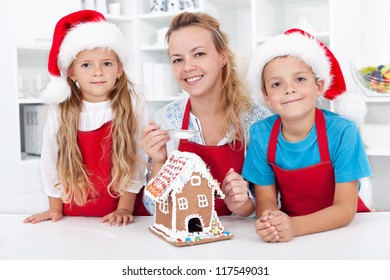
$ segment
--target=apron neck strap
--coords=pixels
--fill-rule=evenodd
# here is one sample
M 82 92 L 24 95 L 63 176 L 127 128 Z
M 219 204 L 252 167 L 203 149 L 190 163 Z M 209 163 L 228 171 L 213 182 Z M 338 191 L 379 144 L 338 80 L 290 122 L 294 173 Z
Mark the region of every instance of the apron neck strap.
M 316 128 L 318 143 L 321 160 L 322 161 L 330 161 L 330 158 L 328 146 L 328 140 L 326 132 L 326 124 L 324 114 L 320 109 L 316 108 L 315 118 L 316 124 Z
M 190 99 L 188 99 L 185 109 L 182 123 L 182 129 L 188 129 L 189 125 L 190 114 L 191 104 Z

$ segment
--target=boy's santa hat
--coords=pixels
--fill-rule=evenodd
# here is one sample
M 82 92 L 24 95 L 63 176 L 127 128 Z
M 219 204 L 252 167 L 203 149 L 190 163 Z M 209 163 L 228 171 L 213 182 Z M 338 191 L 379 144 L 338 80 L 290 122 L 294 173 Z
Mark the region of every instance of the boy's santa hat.
M 61 103 L 70 97 L 71 90 L 66 80 L 68 73 L 68 69 L 79 52 L 85 50 L 91 50 L 97 48 L 106 48 L 115 52 L 124 68 L 128 59 L 128 48 L 126 40 L 120 30 L 114 24 L 108 23 L 103 15 L 97 11 L 89 10 L 82 10 L 70 14 L 60 19 L 57 24 L 54 31 L 52 45 L 49 55 L 48 64 L 48 69 L 51 79 L 46 88 L 42 93 L 42 97 L 45 102 L 49 104 Z
M 346 92 L 346 86 L 340 66 L 337 60 L 330 50 L 320 41 L 311 35 L 304 31 L 299 29 L 289 29 L 284 33 L 273 38 L 258 47 L 251 61 L 248 71 L 247 77 L 251 87 L 253 95 L 257 98 L 263 98 L 262 89 L 263 84 L 262 77 L 264 67 L 268 62 L 277 57 L 284 56 L 293 56 L 298 58 L 311 67 L 315 77 L 320 80 L 324 80 L 324 97 L 333 101 L 336 113 L 355 121 L 358 125 L 362 124 L 367 113 L 366 104 L 360 95 L 355 93 Z

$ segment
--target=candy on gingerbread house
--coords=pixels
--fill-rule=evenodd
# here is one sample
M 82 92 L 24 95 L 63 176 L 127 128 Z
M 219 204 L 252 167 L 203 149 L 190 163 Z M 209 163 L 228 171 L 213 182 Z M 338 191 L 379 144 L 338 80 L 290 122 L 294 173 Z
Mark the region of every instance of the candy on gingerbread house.
M 229 239 L 234 236 L 227 231 L 225 231 L 218 217 L 214 207 L 215 203 L 215 198 L 224 198 L 224 195 L 219 186 L 218 181 L 213 178 L 208 168 L 202 159 L 196 154 L 187 152 L 173 151 L 169 155 L 167 160 L 157 175 L 149 183 L 145 189 L 146 195 L 153 199 L 156 203 L 155 217 L 154 225 L 149 227 L 151 232 L 170 243 L 176 246 L 185 246 L 206 243 L 216 241 Z

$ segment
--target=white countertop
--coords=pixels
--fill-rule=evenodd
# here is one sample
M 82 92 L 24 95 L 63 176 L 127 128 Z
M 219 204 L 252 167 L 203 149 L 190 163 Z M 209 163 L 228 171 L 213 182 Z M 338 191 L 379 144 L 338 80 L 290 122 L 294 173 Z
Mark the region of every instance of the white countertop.
M 115 260 L 135 259 L 140 260 L 170 260 L 174 259 L 187 260 L 200 260 L 204 259 L 217 260 L 253 260 L 258 259 L 271 260 L 288 259 L 307 260 L 329 260 L 390 259 L 390 212 L 358 213 L 353 222 L 346 227 L 326 232 L 298 237 L 287 243 L 277 243 L 273 244 L 264 242 L 256 235 L 254 228 L 254 219 L 250 218 L 226 217 L 219 217 L 226 230 L 234 234 L 234 239 L 187 247 L 176 247 L 162 240 L 149 232 L 148 227 L 153 221 L 153 217 L 136 217 L 134 223 L 124 227 L 110 227 L 105 224 L 100 223 L 99 218 L 73 217 L 66 217 L 55 223 L 49 221 L 36 224 L 24 224 L 23 220 L 27 215 L 0 214 L 0 259 L 7 260 L 28 260 L 32 259 L 41 260 L 71 260 L 75 259 L 96 260 L 110 259 Z

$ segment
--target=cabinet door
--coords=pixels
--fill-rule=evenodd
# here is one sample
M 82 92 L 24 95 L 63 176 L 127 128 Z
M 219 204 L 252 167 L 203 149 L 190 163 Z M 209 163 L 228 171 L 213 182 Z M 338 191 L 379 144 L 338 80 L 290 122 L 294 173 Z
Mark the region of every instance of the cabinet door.
M 36 0 L 32 1 L 28 0 L 12 0 L 12 9 L 11 13 L 13 14 L 11 27 L 12 25 L 14 32 L 14 42 L 17 44 L 22 44 L 43 41 L 51 41 L 55 25 L 60 18 L 70 13 L 81 9 L 82 5 L 82 0 L 63 0 L 59 1 L 43 0 Z
M 331 0 L 304 0 L 300 1 L 282 0 L 269 1 L 267 0 L 252 0 L 252 7 L 253 29 L 252 36 L 254 41 L 253 46 L 254 49 L 260 44 L 267 40 L 272 36 L 283 33 L 286 29 L 294 27 L 302 29 L 310 33 L 315 36 L 329 46 L 330 34 L 330 4 Z

